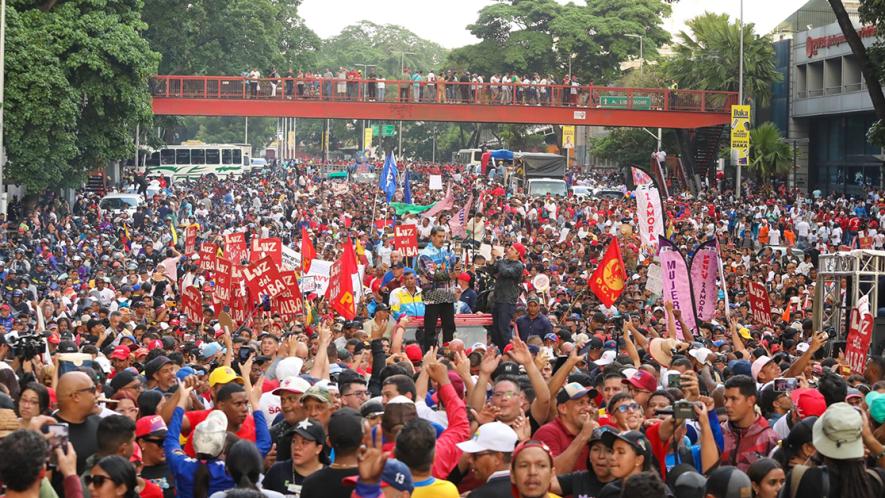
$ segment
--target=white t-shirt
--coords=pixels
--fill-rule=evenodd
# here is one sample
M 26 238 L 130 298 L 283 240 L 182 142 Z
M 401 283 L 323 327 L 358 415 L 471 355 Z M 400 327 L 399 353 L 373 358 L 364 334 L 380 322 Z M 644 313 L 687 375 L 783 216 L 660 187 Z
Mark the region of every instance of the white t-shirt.
M 275 418 L 281 411 L 280 397 L 276 395 L 271 394 L 271 392 L 264 392 L 259 399 L 259 408 L 264 414 L 268 428 L 271 426 Z

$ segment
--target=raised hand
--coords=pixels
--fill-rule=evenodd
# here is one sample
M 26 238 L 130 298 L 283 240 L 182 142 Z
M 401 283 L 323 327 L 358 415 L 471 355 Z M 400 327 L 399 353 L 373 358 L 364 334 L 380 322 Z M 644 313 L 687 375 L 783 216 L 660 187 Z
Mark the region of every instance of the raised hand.
M 493 373 L 498 366 L 500 362 L 500 357 L 493 349 L 489 348 L 486 351 L 480 364 L 480 373 L 489 376 Z
M 371 446 L 363 445 L 358 452 L 358 464 L 359 480 L 364 483 L 369 484 L 376 484 L 380 482 L 381 475 L 388 457 L 382 449 L 381 434 L 382 430 L 376 430 L 371 442 Z

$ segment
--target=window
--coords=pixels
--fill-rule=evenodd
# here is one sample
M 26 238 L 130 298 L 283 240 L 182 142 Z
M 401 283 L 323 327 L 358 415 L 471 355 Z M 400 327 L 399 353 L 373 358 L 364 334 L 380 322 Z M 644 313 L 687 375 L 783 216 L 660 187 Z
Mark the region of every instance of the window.
M 190 149 L 175 149 L 176 165 L 186 165 L 190 164 Z
M 160 164 L 160 152 L 153 152 L 147 160 L 146 166 L 159 166 Z
M 232 151 L 229 149 L 222 149 L 221 152 L 222 164 L 231 164 L 231 159 Z
M 233 151 L 232 149 L 232 164 L 236 164 L 241 165 L 243 164 L 242 153 L 242 151 L 238 149 L 234 149 Z
M 162 149 L 160 153 L 160 163 L 163 165 L 174 165 L 176 161 L 175 160 L 175 150 L 171 149 Z
M 220 158 L 218 149 L 206 149 L 205 162 L 208 165 L 216 165 L 220 164 Z
M 191 164 L 205 164 L 205 149 L 191 149 Z

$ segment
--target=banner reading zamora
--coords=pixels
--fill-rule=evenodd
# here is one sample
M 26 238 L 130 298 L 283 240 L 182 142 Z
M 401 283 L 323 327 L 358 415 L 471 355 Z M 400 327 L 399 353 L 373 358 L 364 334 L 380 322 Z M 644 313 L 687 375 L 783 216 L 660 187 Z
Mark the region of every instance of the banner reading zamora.
M 750 143 L 750 105 L 732 105 L 731 110 L 731 148 L 736 152 L 738 164 L 745 166 L 748 160 Z

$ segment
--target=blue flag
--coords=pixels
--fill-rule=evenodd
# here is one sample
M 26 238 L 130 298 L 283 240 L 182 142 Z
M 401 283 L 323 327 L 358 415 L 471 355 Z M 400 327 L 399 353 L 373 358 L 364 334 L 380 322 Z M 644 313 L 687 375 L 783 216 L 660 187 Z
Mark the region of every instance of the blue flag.
M 381 192 L 386 192 L 385 188 L 385 184 L 389 168 L 389 160 L 390 156 L 389 153 L 386 157 L 379 176 L 378 175 L 379 183 L 379 188 L 383 191 Z
M 388 203 L 392 200 L 397 189 L 398 175 L 398 171 L 395 160 L 392 153 L 387 158 L 385 162 L 384 171 L 382 171 L 382 191 L 384 191 L 386 195 L 386 199 Z
M 407 170 L 405 174 L 404 187 L 403 202 L 406 204 L 412 204 L 412 197 L 410 175 L 410 170 Z

